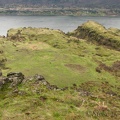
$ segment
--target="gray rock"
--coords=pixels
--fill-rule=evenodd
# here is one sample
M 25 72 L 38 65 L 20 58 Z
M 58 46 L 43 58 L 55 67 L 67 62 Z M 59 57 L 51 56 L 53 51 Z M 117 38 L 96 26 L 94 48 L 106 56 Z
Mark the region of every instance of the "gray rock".
M 14 87 L 19 84 L 24 80 L 24 75 L 20 72 L 12 72 L 7 74 L 7 78 L 8 78 L 10 83 L 11 83 L 10 87 Z
M 9 79 L 16 78 L 18 78 L 22 80 L 24 79 L 24 75 L 20 72 L 10 72 L 12 73 L 8 73 L 7 76 Z
M 12 79 L 12 83 L 11 83 L 10 87 L 14 87 L 22 82 L 23 79 L 17 78 L 19 77 L 15 77 Z
M 8 81 L 9 81 L 7 77 L 0 77 L 0 90 L 2 88 L 4 84 L 8 83 Z
M 42 84 L 46 86 L 46 85 L 50 84 L 45 80 L 44 81 L 43 79 Z
M 1 78 L 0 76 L 0 81 L 4 81 L 6 83 L 10 82 L 8 81 L 10 80 L 6 77 L 2 76 Z
M 20 72 L 10 72 L 12 73 L 8 73 L 7 76 L 9 78 L 13 77 L 17 77 L 23 79 L 24 79 L 24 75 Z
M 58 86 L 54 85 L 50 85 L 48 89 L 52 90 L 56 90 L 59 89 Z
M 40 81 L 45 80 L 45 78 L 41 75 L 36 74 L 34 77 L 34 79 Z

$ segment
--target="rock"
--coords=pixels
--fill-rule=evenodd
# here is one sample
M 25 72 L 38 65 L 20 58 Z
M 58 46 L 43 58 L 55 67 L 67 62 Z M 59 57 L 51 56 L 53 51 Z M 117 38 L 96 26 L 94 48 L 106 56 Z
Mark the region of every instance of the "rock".
M 17 78 L 19 77 L 14 77 L 13 79 L 12 77 L 12 82 L 10 86 L 13 87 L 14 87 L 22 82 L 22 79 Z
M 7 77 L 19 77 L 24 79 L 24 75 L 20 72 L 11 72 L 7 74 Z
M 36 74 L 33 78 L 34 79 L 35 79 L 37 83 L 40 83 L 44 85 L 45 86 L 49 86 L 50 84 L 50 83 L 46 81 L 44 77 L 41 75 Z
M 9 79 L 9 83 L 10 81 L 11 83 L 10 87 L 14 87 L 19 84 L 24 80 L 24 75 L 20 72 L 12 72 L 7 74 L 7 78 Z
M 9 79 L 8 78 L 3 76 L 3 77 L 0 78 L 0 79 L 6 83 L 9 83 Z
M 40 81 L 45 80 L 45 78 L 41 75 L 36 74 L 34 77 L 35 80 Z
M 42 84 L 46 86 L 49 85 L 50 85 L 46 80 L 42 80 Z
M 35 80 L 35 84 L 37 85 L 41 84 L 39 85 L 44 85 L 47 89 L 52 90 L 63 90 L 63 91 L 69 88 L 66 88 L 68 87 L 62 88 L 62 89 L 55 85 L 51 85 L 48 81 L 46 81 L 44 77 L 41 75 L 36 74 L 36 75 L 27 79 L 25 79 L 23 74 L 20 72 L 11 72 L 7 74 L 7 77 L 5 77 L 1 76 L 0 79 L 0 88 L 2 88 L 5 84 L 9 83 L 9 86 L 10 88 L 15 87 L 15 89 L 17 85 L 23 83 L 23 84 L 28 81 Z M 20 94 L 21 95 L 25 93 L 20 91 L 16 89 L 12 92 L 15 93 Z
M 0 90 L 2 88 L 4 84 L 8 83 L 9 79 L 6 77 L 0 77 Z
M 54 85 L 50 85 L 48 88 L 48 89 L 53 90 L 55 90 L 59 89 L 58 86 Z

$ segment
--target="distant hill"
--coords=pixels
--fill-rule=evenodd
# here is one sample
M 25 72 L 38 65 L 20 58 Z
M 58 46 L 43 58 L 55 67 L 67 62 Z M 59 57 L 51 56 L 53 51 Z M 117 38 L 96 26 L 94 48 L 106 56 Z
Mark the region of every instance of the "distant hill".
M 112 8 L 110 7 L 119 8 L 120 6 L 120 0 L 0 0 L 0 5 L 8 5 L 15 4 L 19 4 L 30 5 L 28 6 L 33 5 L 39 5 L 44 6 L 42 5 L 49 6 L 53 6 L 68 7 L 72 7 L 70 6 L 77 7 L 98 7 L 102 8 L 100 7 L 104 8 L 102 7 L 107 8 Z

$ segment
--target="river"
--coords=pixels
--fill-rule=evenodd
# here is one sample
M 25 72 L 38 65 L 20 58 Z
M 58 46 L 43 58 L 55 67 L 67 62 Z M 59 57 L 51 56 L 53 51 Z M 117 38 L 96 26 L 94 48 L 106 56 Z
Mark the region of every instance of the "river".
M 120 17 L 82 17 L 78 16 L 80 17 L 70 16 L 0 16 L 0 35 L 5 35 L 6 37 L 7 30 L 9 30 L 11 28 L 27 27 L 31 27 L 44 28 L 59 29 L 65 32 L 69 32 L 74 30 L 80 25 L 85 22 L 89 20 L 93 20 L 97 22 L 98 22 L 103 25 L 107 28 L 111 27 L 118 28 L 120 29 Z

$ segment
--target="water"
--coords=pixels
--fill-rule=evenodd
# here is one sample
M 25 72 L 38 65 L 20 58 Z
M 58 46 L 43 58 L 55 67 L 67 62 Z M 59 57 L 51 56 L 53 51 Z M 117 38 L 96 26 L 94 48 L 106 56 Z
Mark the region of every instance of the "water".
M 6 37 L 7 31 L 11 28 L 28 27 L 33 27 L 42 28 L 40 27 L 45 28 L 43 27 L 54 29 L 59 29 L 65 32 L 69 32 L 74 30 L 80 25 L 85 22 L 89 20 L 93 20 L 98 22 L 103 25 L 107 28 L 111 27 L 118 28 L 120 29 L 120 17 L 82 17 L 66 16 L 0 16 L 0 35 L 5 35 Z

